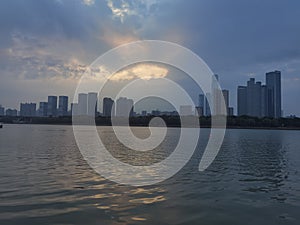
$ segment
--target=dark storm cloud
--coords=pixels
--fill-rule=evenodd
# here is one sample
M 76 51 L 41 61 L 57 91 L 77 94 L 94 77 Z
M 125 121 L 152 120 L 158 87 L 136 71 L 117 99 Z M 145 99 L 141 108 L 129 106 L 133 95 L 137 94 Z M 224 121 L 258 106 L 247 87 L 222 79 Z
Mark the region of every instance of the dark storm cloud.
M 164 33 L 165 29 L 176 29 L 185 36 L 184 44 L 190 47 L 200 55 L 205 57 L 209 61 L 218 69 L 230 66 L 243 66 L 243 64 L 262 63 L 266 63 L 292 59 L 296 57 L 300 57 L 300 2 L 296 1 L 264 0 L 265 1 L 256 0 L 252 1 L 240 0 L 214 1 L 198 1 L 176 1 L 176 4 L 168 4 L 162 5 L 161 13 L 156 19 L 161 26 L 157 26 L 157 32 L 152 31 L 147 31 L 155 37 L 156 32 Z
M 40 1 L 33 0 L 19 1 L 7 1 L 1 1 L 0 16 L 1 37 L 8 40 L 11 32 L 16 31 L 33 34 L 40 36 L 54 36 L 59 34 L 67 37 L 65 38 L 81 38 L 89 36 L 93 30 L 97 28 L 97 21 L 93 20 L 93 17 L 91 13 L 92 9 L 83 6 L 81 1 Z M 106 9 L 108 13 L 108 8 L 102 7 L 97 9 L 99 14 L 104 13 Z

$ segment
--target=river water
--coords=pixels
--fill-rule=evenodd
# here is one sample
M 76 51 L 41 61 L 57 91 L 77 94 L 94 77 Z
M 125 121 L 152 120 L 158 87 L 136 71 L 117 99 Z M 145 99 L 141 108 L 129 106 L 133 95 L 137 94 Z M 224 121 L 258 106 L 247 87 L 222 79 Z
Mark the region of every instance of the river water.
M 18 224 L 22 225 L 47 224 L 65 225 L 70 224 L 96 224 L 100 225 L 121 224 L 216 224 L 224 225 L 229 224 L 263 224 L 300 224 L 300 131 L 274 130 L 256 130 L 228 129 L 221 149 L 218 156 L 208 169 L 203 172 L 198 172 L 198 165 L 209 134 L 209 129 L 201 130 L 200 142 L 192 158 L 181 171 L 169 179 L 158 184 L 144 187 L 134 187 L 121 185 L 105 179 L 93 171 L 83 158 L 76 144 L 71 126 L 53 125 L 6 125 L 0 131 L 0 225 Z M 169 150 L 176 144 L 179 132 L 179 128 L 170 128 L 166 139 L 160 149 L 140 155 L 131 153 L 114 140 L 114 136 L 110 127 L 99 127 L 99 133 L 104 135 L 103 141 L 111 148 L 111 153 L 117 158 L 127 163 L 138 164 L 149 164 L 157 162 L 170 154 Z M 148 128 L 135 128 L 138 134 L 147 136 Z

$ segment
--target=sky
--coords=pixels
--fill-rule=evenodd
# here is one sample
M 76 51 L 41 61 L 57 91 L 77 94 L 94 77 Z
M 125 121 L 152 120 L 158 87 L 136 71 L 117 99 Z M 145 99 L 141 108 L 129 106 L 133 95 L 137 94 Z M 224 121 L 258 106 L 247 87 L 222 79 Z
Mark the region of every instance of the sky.
M 140 40 L 162 40 L 177 43 L 192 50 L 204 60 L 214 73 L 219 74 L 221 87 L 230 90 L 230 104 L 236 108 L 236 86 L 245 84 L 251 76 L 265 83 L 265 73 L 274 70 L 280 70 L 282 74 L 282 102 L 285 115 L 294 114 L 300 116 L 300 105 L 298 101 L 300 93 L 300 0 L 228 0 L 224 1 L 218 0 L 102 0 L 46 0 L 42 1 L 32 0 L 21 1 L 15 0 L 1 0 L 0 5 L 0 104 L 7 108 L 19 108 L 19 102 L 33 102 L 46 101 L 48 95 L 69 95 L 71 100 L 78 81 L 85 70 L 95 59 L 109 50 L 122 44 Z M 113 82 L 118 82 L 129 74 L 119 73 Z M 156 69 L 160 76 L 164 76 L 166 68 L 160 67 Z M 141 70 L 148 71 L 147 65 Z M 136 70 L 140 73 L 141 67 Z

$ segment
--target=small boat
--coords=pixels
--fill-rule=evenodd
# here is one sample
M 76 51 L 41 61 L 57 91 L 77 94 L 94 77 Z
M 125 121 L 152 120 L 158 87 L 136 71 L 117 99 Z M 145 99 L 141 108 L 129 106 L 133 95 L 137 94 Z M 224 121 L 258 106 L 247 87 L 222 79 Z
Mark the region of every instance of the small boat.
M 3 124 L 1 122 L 0 124 L 0 128 L 3 128 Z

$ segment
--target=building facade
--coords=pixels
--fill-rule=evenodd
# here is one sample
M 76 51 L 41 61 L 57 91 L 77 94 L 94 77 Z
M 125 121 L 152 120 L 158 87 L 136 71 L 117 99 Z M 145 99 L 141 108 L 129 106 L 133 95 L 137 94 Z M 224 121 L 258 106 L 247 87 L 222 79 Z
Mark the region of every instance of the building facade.
M 68 114 L 68 96 L 59 96 L 58 111 L 58 116 L 67 116 Z
M 5 112 L 5 115 L 11 117 L 16 117 L 18 113 L 16 109 L 9 109 L 11 108 L 7 109 Z
M 48 106 L 47 112 L 47 116 L 52 117 L 57 115 L 57 96 L 48 96 L 48 103 L 47 108 Z
M 268 95 L 267 100 L 267 115 L 270 117 L 276 118 L 280 118 L 282 116 L 281 114 L 282 110 L 281 105 L 281 72 L 279 71 L 272 71 L 274 72 L 270 72 L 266 73 L 266 86 Z
M 78 115 L 87 115 L 87 110 L 88 100 L 87 96 L 88 98 L 87 94 L 83 93 L 79 93 L 78 96 Z
M 111 98 L 105 97 L 103 100 L 103 116 L 108 117 L 114 116 L 114 102 Z
M 133 116 L 134 106 L 133 108 L 134 103 L 132 99 L 128 99 L 125 97 L 120 97 L 116 102 L 116 116 L 121 117 L 128 117 L 128 116 L 132 117 Z
M 32 117 L 36 116 L 36 103 L 20 103 L 20 116 L 27 117 Z
M 256 117 L 266 117 L 279 118 L 282 116 L 281 99 L 281 72 L 279 71 L 272 72 L 266 73 L 266 85 L 264 85 L 260 82 L 255 82 L 255 78 L 251 78 L 247 83 L 247 86 L 238 86 L 237 92 L 238 114 L 240 116 L 244 115 Z
M 90 116 L 95 117 L 95 116 L 97 112 L 97 102 L 98 100 L 97 93 L 91 92 L 89 93 L 88 94 L 88 101 L 87 114 Z
M 41 102 L 39 103 L 38 116 L 43 117 L 47 117 L 48 107 L 48 102 Z

